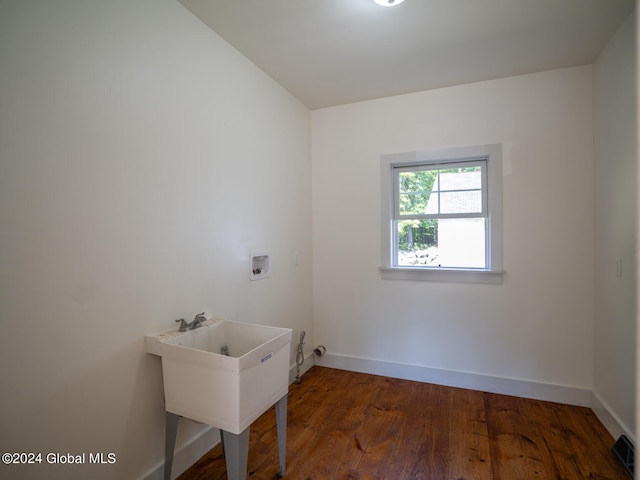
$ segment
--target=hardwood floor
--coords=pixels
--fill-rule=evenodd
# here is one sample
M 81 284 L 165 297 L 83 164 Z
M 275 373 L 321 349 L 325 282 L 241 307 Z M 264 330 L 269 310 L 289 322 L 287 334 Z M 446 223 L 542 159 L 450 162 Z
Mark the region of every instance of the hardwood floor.
M 291 384 L 288 401 L 287 470 L 285 478 L 292 480 L 322 479 L 455 480 L 598 479 L 629 480 L 629 476 L 611 451 L 614 441 L 590 409 L 565 405 L 331 369 L 315 366 L 302 376 L 302 384 Z M 279 470 L 274 408 L 271 408 L 251 426 L 247 480 L 277 480 Z M 217 446 L 178 478 L 182 480 L 222 480 L 227 478 L 221 446 Z

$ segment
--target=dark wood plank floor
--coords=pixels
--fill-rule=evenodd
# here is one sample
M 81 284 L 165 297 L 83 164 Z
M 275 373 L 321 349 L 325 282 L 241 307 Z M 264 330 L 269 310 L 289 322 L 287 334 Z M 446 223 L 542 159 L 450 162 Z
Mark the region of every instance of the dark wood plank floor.
M 553 403 L 414 382 L 313 366 L 302 378 L 302 384 L 291 384 L 288 405 L 287 478 L 291 480 L 323 479 L 450 480 L 602 479 L 626 480 L 630 478 L 611 451 L 614 440 L 590 409 Z M 277 480 L 279 470 L 275 414 L 272 407 L 251 426 L 247 480 Z M 222 480 L 227 478 L 222 450 L 219 444 L 181 476 L 180 480 Z

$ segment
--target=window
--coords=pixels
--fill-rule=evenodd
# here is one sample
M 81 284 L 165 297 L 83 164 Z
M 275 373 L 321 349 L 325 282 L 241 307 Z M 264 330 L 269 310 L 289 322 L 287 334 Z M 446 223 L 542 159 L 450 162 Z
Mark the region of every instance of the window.
M 436 279 L 462 281 L 500 282 L 502 271 L 502 191 L 501 145 L 483 146 L 383 155 L 381 160 L 382 196 L 382 278 L 421 279 Z

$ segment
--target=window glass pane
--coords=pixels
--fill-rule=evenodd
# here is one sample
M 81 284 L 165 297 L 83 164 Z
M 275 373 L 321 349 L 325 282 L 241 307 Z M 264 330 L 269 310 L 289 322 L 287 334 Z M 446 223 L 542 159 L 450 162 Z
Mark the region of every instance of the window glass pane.
M 474 191 L 470 191 L 440 192 L 440 213 L 444 214 L 463 213 L 482 213 L 482 196 L 480 190 Z
M 485 245 L 485 228 L 486 222 L 484 218 L 464 218 L 462 219 L 443 219 L 439 220 L 438 231 L 438 236 L 439 264 L 443 267 L 474 268 L 485 268 L 485 260 L 486 256 Z
M 416 171 L 409 171 L 399 172 L 398 176 L 399 198 L 399 211 L 401 215 L 424 214 L 426 206 L 431 196 L 431 192 L 437 172 L 433 170 L 418 170 Z
M 485 227 L 486 223 L 484 218 L 469 218 L 455 219 L 406 220 L 397 222 L 398 234 L 397 266 L 476 268 L 485 268 Z
M 440 177 L 439 179 L 440 191 L 482 189 L 481 166 L 475 166 L 473 167 L 464 167 L 452 169 L 443 169 L 439 170 Z

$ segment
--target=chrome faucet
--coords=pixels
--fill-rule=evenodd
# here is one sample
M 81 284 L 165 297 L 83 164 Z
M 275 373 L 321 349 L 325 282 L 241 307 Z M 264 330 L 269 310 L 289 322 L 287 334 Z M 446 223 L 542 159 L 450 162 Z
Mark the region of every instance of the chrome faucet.
M 195 329 L 201 327 L 203 322 L 207 320 L 203 312 L 196 315 L 193 321 L 188 323 L 183 319 L 185 318 L 174 320 L 180 323 L 179 331 L 184 332 Z

